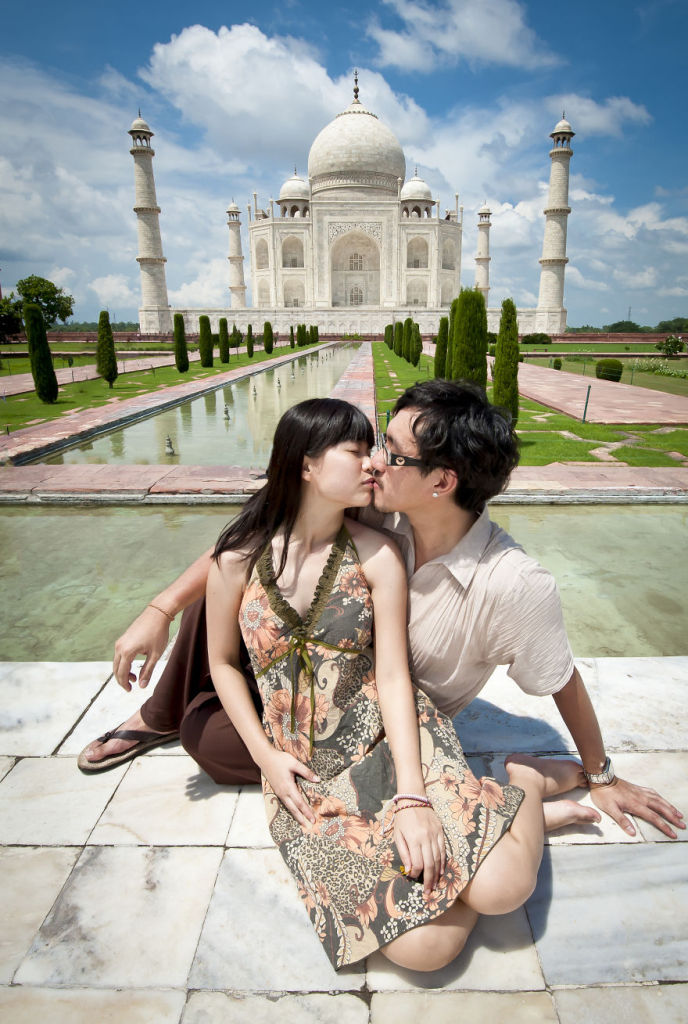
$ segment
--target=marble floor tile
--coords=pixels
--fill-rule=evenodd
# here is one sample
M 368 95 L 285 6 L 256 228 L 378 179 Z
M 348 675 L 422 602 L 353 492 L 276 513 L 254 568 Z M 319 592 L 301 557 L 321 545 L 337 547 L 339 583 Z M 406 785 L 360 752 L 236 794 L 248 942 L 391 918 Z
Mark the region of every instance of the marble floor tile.
M 0 756 L 0 780 L 9 772 L 14 765 L 16 760 L 14 757 L 4 756 Z
M 133 683 L 131 692 L 126 692 L 112 677 L 73 731 L 58 750 L 60 755 L 76 756 L 90 742 L 106 732 L 113 730 L 130 717 L 150 696 L 164 667 L 165 662 L 161 660 L 155 668 L 150 684 L 144 689 L 139 688 L 138 683 Z M 178 741 L 153 750 L 148 756 L 163 756 L 185 753 Z M 135 663 L 134 670 L 138 676 L 139 665 Z
M 461 1021 L 469 1021 L 474 1024 L 559 1024 L 549 993 L 541 992 L 496 993 L 461 992 L 435 993 L 374 993 L 371 1003 L 371 1024 L 416 1024 L 420 1021 L 425 1021 L 429 1024 L 456 1024 Z
M 3 916 L 3 925 L 0 931 L 0 984 L 8 984 L 11 980 L 15 970 L 28 950 L 35 934 L 53 905 L 79 854 L 79 848 L 47 848 L 5 847 L 0 850 L 0 904 Z
M 607 843 L 633 843 L 642 842 L 643 838 L 638 830 L 634 837 L 625 832 L 609 815 L 603 814 L 600 822 L 596 824 L 573 824 L 545 833 L 545 845 L 565 845 Z M 574 801 L 586 807 L 595 808 L 589 789 L 577 788 L 564 794 L 565 799 Z M 490 773 L 502 784 L 508 781 L 502 754 L 490 759 Z M 544 802 L 551 803 L 561 798 L 553 797 Z M 553 755 L 557 757 L 563 757 L 566 755 Z
M 688 750 L 669 752 L 619 753 L 614 756 L 615 769 L 620 777 L 639 784 L 653 788 L 663 797 L 679 809 L 684 815 L 684 820 L 688 820 Z M 648 822 L 636 817 L 635 822 L 645 840 L 655 842 L 674 842 Z M 684 842 L 688 841 L 688 829 L 675 829 L 677 840 Z
M 371 991 L 440 989 L 445 990 L 539 990 L 545 987 L 525 911 L 521 908 L 511 914 L 480 918 L 463 951 L 455 961 L 439 971 L 427 973 L 408 971 L 393 964 L 378 952 L 367 960 L 367 983 Z
M 240 991 L 331 991 L 360 989 L 365 981 L 361 965 L 335 972 L 322 948 L 299 897 L 296 885 L 277 849 L 230 849 L 225 854 L 201 936 L 190 977 L 190 987 L 197 989 L 222 989 Z
M 688 984 L 672 985 L 643 985 L 579 989 L 555 990 L 553 994 L 560 1024 L 618 1024 L 622 1020 L 634 1024 L 684 1024 L 688 1019 Z
M 259 1024 L 368 1024 L 369 1014 L 368 1007 L 362 999 L 353 994 L 341 993 L 334 994 L 274 995 L 254 995 L 231 992 L 194 992 L 190 996 L 180 1024 Z
M 5 662 L 0 664 L 0 753 L 5 755 L 34 756 L 49 755 L 58 747 L 84 709 L 95 696 L 111 672 L 111 664 L 102 662 L 61 663 L 41 662 L 33 663 Z
M 172 758 L 159 758 L 143 756 L 133 762 L 88 840 L 90 844 L 132 844 L 174 846 L 209 846 L 224 845 L 238 798 L 238 787 L 218 786 L 188 755 Z
M 0 835 L 4 843 L 54 846 L 84 844 L 124 774 L 128 766 L 122 766 L 104 774 L 86 776 L 77 769 L 75 759 L 55 757 L 51 758 L 27 758 L 20 760 L 0 783 Z
M 688 861 L 683 844 L 642 843 L 634 845 L 550 847 L 544 856 L 535 893 L 526 904 L 546 982 L 550 986 L 617 984 L 648 981 L 688 981 L 688 934 L 684 926 L 688 916 Z
M 49 1024 L 114 1024 L 119 1021 L 125 1021 L 130 1024 L 177 1024 L 185 1002 L 185 993 L 172 991 L 150 991 L 140 992 L 77 988 L 64 989 L 35 988 L 23 986 L 16 986 L 9 988 L 0 988 L 0 1018 L 6 1024 L 36 1024 L 39 1020 Z
M 15 983 L 27 985 L 165 989 L 186 987 L 187 978 L 217 874 L 222 851 L 212 848 L 90 847 L 84 850 L 61 894 L 15 975 Z
M 231 847 L 256 847 L 273 848 L 275 845 L 268 829 L 264 797 L 260 786 L 256 785 L 242 788 L 231 824 L 226 846 Z

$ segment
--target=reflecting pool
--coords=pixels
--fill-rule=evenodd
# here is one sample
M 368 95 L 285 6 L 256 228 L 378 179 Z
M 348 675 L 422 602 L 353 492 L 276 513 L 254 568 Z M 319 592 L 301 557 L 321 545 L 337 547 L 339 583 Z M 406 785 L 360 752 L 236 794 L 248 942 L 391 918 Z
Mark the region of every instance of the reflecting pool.
M 190 465 L 230 465 L 266 467 L 276 423 L 287 408 L 307 398 L 327 396 L 333 389 L 359 347 L 353 344 L 312 351 L 278 367 L 268 369 L 130 425 L 93 438 L 37 461 L 52 464 L 80 463 Z
M 0 659 L 73 661 L 110 659 L 114 641 L 146 603 L 216 539 L 221 529 L 236 512 L 236 506 L 92 508 L 7 508 L 0 510 L 1 583 L 4 596 L 4 612 L 0 643 Z M 566 623 L 575 655 L 580 657 L 688 655 L 688 634 L 685 628 L 686 569 L 685 550 L 688 509 L 684 506 L 509 506 L 493 506 L 492 514 L 533 556 L 554 573 L 560 587 Z

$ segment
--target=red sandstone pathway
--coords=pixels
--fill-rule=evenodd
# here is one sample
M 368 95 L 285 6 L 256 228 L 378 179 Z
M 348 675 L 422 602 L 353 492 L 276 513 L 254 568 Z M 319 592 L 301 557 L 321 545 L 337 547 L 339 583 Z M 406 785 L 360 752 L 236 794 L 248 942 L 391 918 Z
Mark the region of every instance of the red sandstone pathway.
M 586 422 L 609 424 L 688 424 L 688 397 L 670 394 L 632 385 L 596 379 L 521 362 L 519 366 L 518 384 L 520 394 L 549 407 L 581 420 L 583 415 L 588 387 L 590 392 L 586 415 Z
M 119 355 L 117 360 L 119 372 L 124 373 L 136 372 L 174 364 L 175 360 L 173 355 L 160 356 L 156 355 L 147 356 L 143 355 L 132 358 L 123 358 Z M 31 373 L 21 373 L 0 377 L 0 395 L 10 396 L 35 391 L 35 385 Z M 87 364 L 69 368 L 55 369 L 58 385 L 63 385 L 93 379 L 99 377 L 95 364 Z M 189 352 L 189 362 L 199 361 L 200 357 L 199 352 Z

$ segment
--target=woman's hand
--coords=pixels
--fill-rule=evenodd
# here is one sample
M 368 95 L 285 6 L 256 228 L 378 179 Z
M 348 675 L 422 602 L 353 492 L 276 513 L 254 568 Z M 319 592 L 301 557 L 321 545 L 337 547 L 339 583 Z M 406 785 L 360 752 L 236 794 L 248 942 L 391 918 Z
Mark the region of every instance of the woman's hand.
M 320 781 L 319 777 L 309 768 L 288 752 L 272 748 L 261 762 L 260 767 L 274 793 L 302 827 L 307 827 L 309 823 L 314 823 L 316 819 L 308 801 L 296 781 L 296 776 L 302 777 L 308 781 L 316 783 Z
M 416 878 L 423 872 L 424 892 L 428 894 L 435 888 L 445 869 L 446 859 L 444 836 L 440 821 L 431 807 L 405 807 L 402 802 L 396 809 L 394 817 L 394 834 L 396 845 L 406 873 L 409 877 Z

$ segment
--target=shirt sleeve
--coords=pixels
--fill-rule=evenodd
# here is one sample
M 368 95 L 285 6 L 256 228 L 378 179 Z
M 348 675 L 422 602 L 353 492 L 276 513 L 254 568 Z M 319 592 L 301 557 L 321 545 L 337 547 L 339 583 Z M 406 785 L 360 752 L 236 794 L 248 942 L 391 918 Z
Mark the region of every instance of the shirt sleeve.
M 558 589 L 554 577 L 546 570 L 535 563 L 522 569 L 503 594 L 497 619 L 501 663 L 508 665 L 508 674 L 524 692 L 533 695 L 551 695 L 562 689 L 570 679 L 575 667 L 573 656 L 566 632 Z

